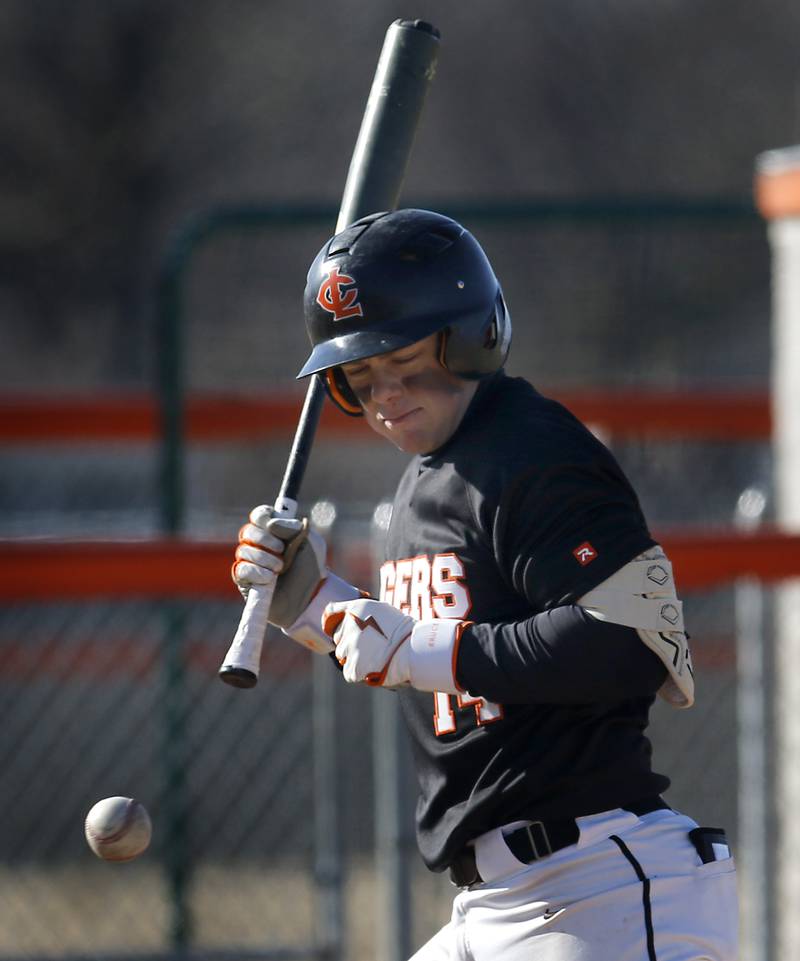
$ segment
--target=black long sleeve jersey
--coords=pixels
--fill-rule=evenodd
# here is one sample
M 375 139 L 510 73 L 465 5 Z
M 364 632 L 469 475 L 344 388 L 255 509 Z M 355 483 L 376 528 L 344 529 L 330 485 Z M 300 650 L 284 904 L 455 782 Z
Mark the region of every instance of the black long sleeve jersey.
M 411 739 L 421 792 L 416 810 L 419 848 L 430 870 L 444 871 L 468 841 L 488 830 L 520 819 L 575 817 L 608 809 L 665 790 L 669 779 L 651 771 L 649 742 L 644 733 L 654 696 L 666 671 L 633 630 L 595 620 L 573 602 L 653 544 L 635 493 L 610 452 L 563 406 L 540 395 L 529 383 L 501 372 L 480 385 L 457 431 L 440 450 L 413 458 L 398 485 L 381 574 L 381 598 L 417 618 L 450 617 L 475 622 L 463 633 L 456 668 L 457 681 L 468 692 L 460 696 L 403 689 L 400 696 Z

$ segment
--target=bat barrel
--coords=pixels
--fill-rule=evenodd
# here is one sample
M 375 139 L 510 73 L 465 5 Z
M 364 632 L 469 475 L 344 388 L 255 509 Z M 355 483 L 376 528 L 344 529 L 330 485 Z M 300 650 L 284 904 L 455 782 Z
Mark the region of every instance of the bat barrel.
M 315 375 L 310 381 L 285 471 L 276 505 L 276 513 L 286 513 L 286 503 L 290 502 L 296 508 L 300 489 L 310 455 L 325 396 L 324 383 Z M 290 516 L 297 516 L 294 512 Z
M 378 211 L 395 209 L 399 197 L 416 131 L 429 85 L 434 77 L 438 55 L 440 34 L 436 28 L 424 21 L 397 20 L 389 27 L 379 59 L 350 166 L 337 223 L 337 232 L 362 216 Z

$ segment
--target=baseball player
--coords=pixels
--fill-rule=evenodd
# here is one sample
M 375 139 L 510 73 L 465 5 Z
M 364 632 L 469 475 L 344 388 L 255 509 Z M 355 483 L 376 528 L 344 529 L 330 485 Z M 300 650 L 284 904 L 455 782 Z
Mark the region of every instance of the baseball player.
M 491 265 L 473 236 L 452 219 L 423 210 L 404 210 L 364 217 L 326 243 L 311 266 L 304 300 L 312 351 L 299 376 L 321 376 L 334 403 L 413 456 L 398 486 L 380 574 L 380 599 L 370 598 L 326 568 L 324 541 L 297 522 L 274 518 L 269 507 L 256 508 L 241 532 L 232 575 L 241 590 L 277 579 L 271 619 L 296 641 L 339 661 L 346 681 L 397 690 L 412 742 L 420 792 L 416 820 L 420 853 L 431 871 L 447 871 L 457 888 L 450 922 L 413 956 L 418 961 L 736 961 L 737 921 L 734 862 L 723 830 L 701 827 L 661 798 L 670 781 L 651 769 L 647 714 L 657 694 L 679 709 L 693 703 L 692 666 L 670 562 L 649 532 L 635 493 L 610 452 L 563 407 L 503 370 L 511 338 L 511 320 Z

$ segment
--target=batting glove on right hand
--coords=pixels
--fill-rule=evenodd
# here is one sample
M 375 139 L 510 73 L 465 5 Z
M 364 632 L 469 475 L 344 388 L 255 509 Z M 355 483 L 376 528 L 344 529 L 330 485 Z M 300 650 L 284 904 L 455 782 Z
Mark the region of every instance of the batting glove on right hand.
M 335 656 L 342 666 L 344 679 L 350 683 L 364 683 L 371 686 L 394 688 L 410 685 L 419 690 L 458 694 L 465 694 L 454 676 L 461 636 L 470 623 L 454 619 L 430 619 L 418 621 L 386 603 L 369 599 L 331 603 L 323 611 L 322 627 L 335 643 Z
M 309 529 L 307 518 L 298 519 L 275 516 L 273 506 L 262 505 L 251 510 L 248 523 L 241 528 L 232 571 L 232 578 L 245 599 L 251 586 L 276 582 L 268 621 L 281 628 L 291 638 L 318 653 L 329 653 L 334 647 L 320 627 L 321 612 L 328 602 L 359 597 L 359 591 L 329 571 L 326 566 L 327 547 L 323 537 Z

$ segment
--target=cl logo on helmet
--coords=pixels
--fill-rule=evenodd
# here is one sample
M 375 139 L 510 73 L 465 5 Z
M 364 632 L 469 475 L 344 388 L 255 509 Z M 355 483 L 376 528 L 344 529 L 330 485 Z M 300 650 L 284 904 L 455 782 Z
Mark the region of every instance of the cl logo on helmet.
M 333 267 L 328 273 L 327 277 L 321 284 L 315 301 L 325 310 L 333 314 L 333 320 L 337 321 L 352 317 L 363 317 L 363 312 L 361 306 L 358 302 L 359 291 L 355 285 L 356 281 L 350 275 L 339 273 L 338 267 Z

